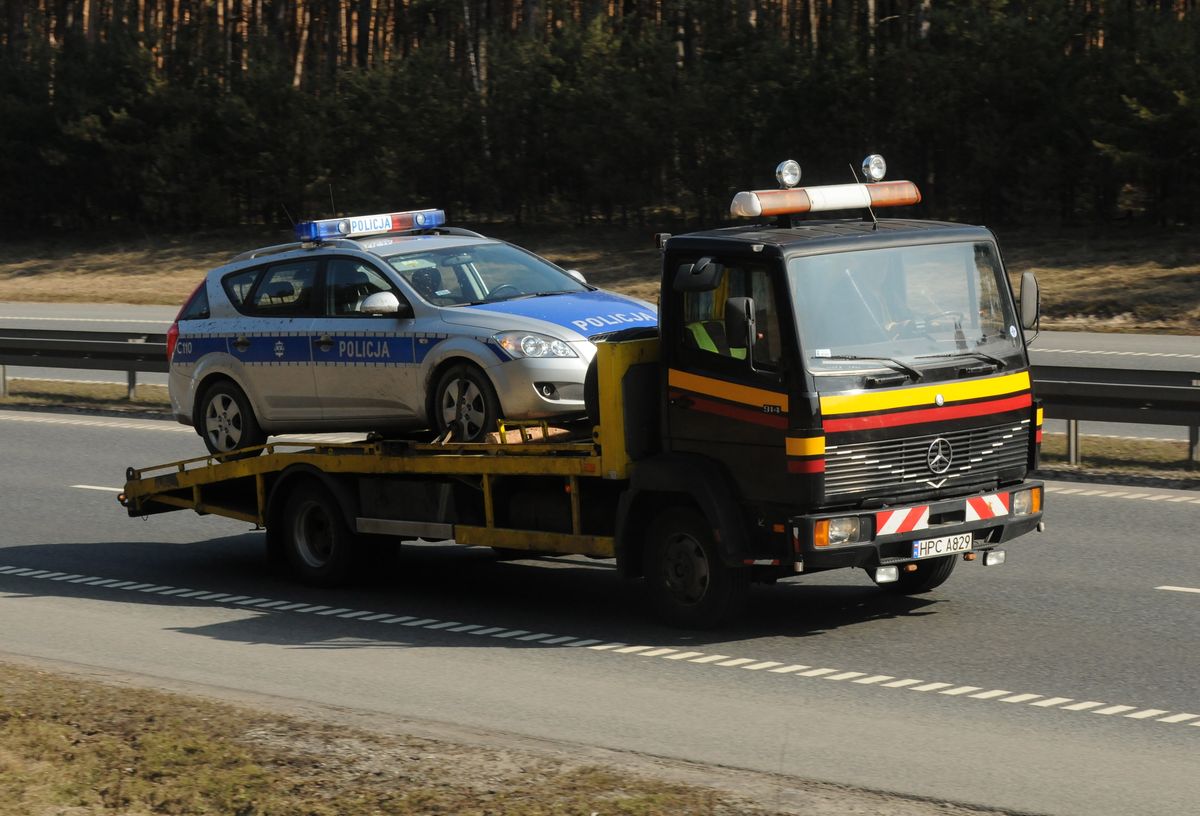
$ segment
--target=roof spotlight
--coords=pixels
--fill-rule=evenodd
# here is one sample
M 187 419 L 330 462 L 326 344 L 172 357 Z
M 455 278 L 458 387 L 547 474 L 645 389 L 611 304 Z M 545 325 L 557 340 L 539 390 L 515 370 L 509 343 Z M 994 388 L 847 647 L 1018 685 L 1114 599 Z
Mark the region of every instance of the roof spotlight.
M 801 169 L 799 164 L 795 161 L 789 159 L 782 162 L 776 167 L 776 178 L 782 188 L 791 188 L 796 186 L 799 182 L 801 178 Z
M 886 162 L 882 156 L 878 154 L 870 154 L 862 161 L 862 173 L 865 178 L 872 182 L 879 182 L 885 177 L 887 168 Z

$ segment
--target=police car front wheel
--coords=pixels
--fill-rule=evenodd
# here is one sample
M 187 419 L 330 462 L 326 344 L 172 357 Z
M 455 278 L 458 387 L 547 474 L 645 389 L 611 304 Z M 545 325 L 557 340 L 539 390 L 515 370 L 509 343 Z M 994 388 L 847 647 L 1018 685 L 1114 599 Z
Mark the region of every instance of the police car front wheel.
M 474 442 L 483 440 L 488 433 L 496 430 L 499 417 L 499 400 L 488 376 L 471 364 L 461 363 L 450 367 L 439 379 L 434 392 L 433 407 L 433 417 L 439 436 L 452 428 L 454 441 Z
M 210 454 L 229 454 L 242 449 L 262 445 L 265 441 L 266 435 L 259 426 L 249 401 L 239 387 L 228 381 L 218 381 L 205 391 L 196 420 L 196 429 L 203 438 Z M 257 454 L 258 450 L 240 454 L 244 456 Z

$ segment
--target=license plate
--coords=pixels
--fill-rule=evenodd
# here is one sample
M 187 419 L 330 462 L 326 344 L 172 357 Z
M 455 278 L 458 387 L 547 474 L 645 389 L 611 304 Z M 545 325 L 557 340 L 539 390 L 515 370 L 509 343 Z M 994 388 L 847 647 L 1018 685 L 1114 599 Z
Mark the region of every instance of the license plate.
M 919 559 L 936 557 L 972 550 L 973 536 L 970 532 L 955 535 L 929 539 L 918 540 L 912 541 L 912 559 Z

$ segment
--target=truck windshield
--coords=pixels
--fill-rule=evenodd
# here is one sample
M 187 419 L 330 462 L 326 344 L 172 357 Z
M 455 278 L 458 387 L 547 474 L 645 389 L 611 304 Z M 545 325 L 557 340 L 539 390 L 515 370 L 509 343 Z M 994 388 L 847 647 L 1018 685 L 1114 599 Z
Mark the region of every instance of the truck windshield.
M 963 371 L 964 366 L 1014 368 L 1022 363 L 1021 340 L 995 246 L 986 242 L 965 242 L 864 250 L 790 258 L 788 262 L 788 281 L 798 325 L 802 354 L 812 372 L 819 376 L 853 376 L 892 367 L 881 361 L 891 359 L 924 371 Z

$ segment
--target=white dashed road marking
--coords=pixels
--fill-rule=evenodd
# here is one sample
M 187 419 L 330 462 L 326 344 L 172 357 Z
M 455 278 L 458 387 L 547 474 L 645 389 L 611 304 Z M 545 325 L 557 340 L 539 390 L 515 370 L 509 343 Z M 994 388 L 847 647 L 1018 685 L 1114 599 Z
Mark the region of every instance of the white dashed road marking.
M 265 612 L 306 614 L 388 626 L 395 625 L 530 643 L 546 647 L 587 649 L 610 654 L 664 659 L 705 666 L 729 668 L 834 682 L 847 682 L 881 688 L 930 693 L 934 696 L 993 701 L 1060 711 L 1085 712 L 1105 716 L 1119 716 L 1123 719 L 1200 727 L 1200 714 L 1095 701 L 1072 702 L 1074 698 L 1027 693 L 911 678 L 893 679 L 894 675 L 876 674 L 830 667 L 813 667 L 725 655 L 578 638 L 573 636 L 439 620 L 408 615 L 396 616 L 375 611 L 299 603 L 283 600 L 172 587 L 158 584 L 80 575 L 26 567 L 0 565 L 0 575 L 48 581 L 60 581 L 130 592 L 141 592 L 255 609 Z M 1199 593 L 1200 589 L 1159 587 Z
M 1154 589 L 1175 592 L 1200 594 L 1200 588 L 1169 586 L 1159 586 Z
M 1106 489 L 1102 490 L 1089 489 L 1085 487 L 1066 487 L 1059 485 L 1047 484 L 1045 488 L 1046 492 L 1063 496 L 1077 495 L 1082 496 L 1151 501 L 1166 501 L 1172 503 L 1190 503 L 1200 505 L 1200 496 L 1178 495 L 1169 492 L 1153 493 Z
M 76 484 L 69 487 L 79 489 L 97 491 L 112 492 L 117 493 L 121 492 L 122 488 L 92 485 L 86 485 Z
M 1193 354 L 1173 352 L 1149 352 L 1102 350 L 1054 349 L 1043 348 L 1036 351 L 1041 354 L 1050 353 L 1057 353 L 1104 356 L 1142 357 L 1191 359 L 1200 359 L 1200 354 Z

